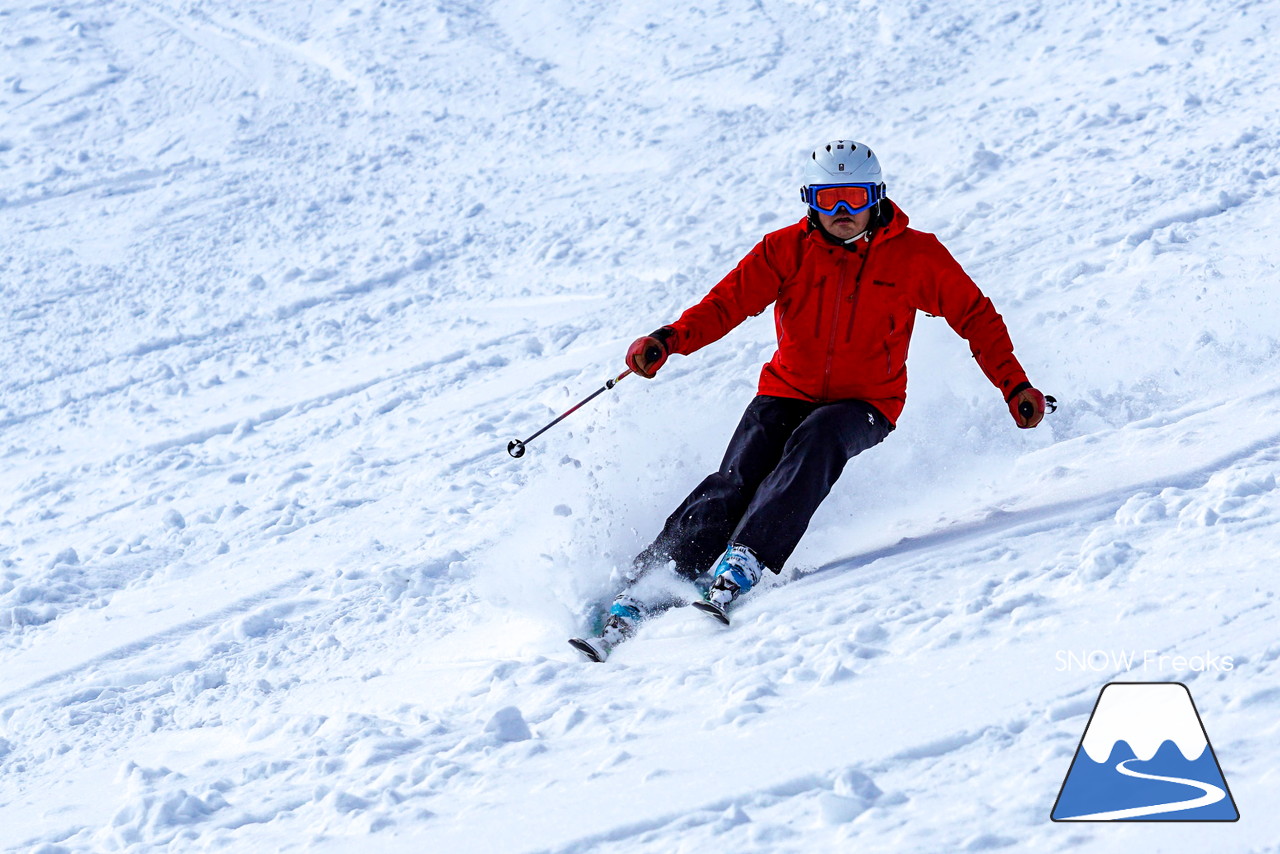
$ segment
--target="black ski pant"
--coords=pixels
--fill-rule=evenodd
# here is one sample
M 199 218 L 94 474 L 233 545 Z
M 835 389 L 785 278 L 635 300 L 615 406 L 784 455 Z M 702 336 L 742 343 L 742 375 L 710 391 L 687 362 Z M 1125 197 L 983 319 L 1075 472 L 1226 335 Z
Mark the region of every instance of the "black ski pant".
M 787 398 L 760 395 L 749 404 L 731 440 L 719 470 L 705 478 L 668 518 L 660 534 L 635 560 L 636 576 L 653 567 L 674 560 L 676 573 L 691 580 L 710 569 L 731 542 L 749 547 L 764 566 L 779 572 L 805 532 L 812 517 L 852 457 L 884 440 L 894 426 L 873 406 L 858 399 L 822 404 Z

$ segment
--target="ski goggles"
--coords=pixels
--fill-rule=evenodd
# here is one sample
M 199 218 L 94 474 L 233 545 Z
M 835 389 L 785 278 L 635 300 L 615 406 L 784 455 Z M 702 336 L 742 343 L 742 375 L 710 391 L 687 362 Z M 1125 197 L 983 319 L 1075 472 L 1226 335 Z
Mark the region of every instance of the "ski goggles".
M 880 201 L 884 196 L 884 184 L 867 184 L 811 185 L 802 189 L 802 195 L 809 207 L 820 213 L 832 215 L 841 210 L 853 215 L 869 209 Z

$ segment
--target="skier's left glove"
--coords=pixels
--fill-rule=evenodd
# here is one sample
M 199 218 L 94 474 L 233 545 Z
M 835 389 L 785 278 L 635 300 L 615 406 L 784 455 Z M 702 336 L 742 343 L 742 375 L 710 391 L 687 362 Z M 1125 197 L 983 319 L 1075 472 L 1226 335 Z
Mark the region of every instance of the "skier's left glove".
M 637 374 L 645 378 L 652 378 L 665 362 L 670 352 L 671 340 L 676 332 L 671 326 L 665 326 L 646 336 L 639 338 L 630 346 L 626 358 L 626 365 Z
M 1007 400 L 1010 411 L 1018 427 L 1025 429 L 1034 428 L 1041 422 L 1046 410 L 1046 397 L 1028 382 L 1024 382 L 1015 388 Z

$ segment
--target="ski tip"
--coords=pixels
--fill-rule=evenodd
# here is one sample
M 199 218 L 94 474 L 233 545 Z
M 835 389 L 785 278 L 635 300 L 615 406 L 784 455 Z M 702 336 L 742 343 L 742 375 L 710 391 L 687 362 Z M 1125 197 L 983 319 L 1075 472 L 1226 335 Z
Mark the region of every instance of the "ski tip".
M 601 662 L 604 660 L 600 651 L 586 640 L 581 638 L 571 638 L 568 642 L 572 647 L 581 653 L 589 660 L 595 662 Z
M 729 616 L 725 610 L 720 606 L 704 600 L 702 601 L 696 601 L 692 603 L 693 607 L 714 617 L 726 626 L 730 624 Z

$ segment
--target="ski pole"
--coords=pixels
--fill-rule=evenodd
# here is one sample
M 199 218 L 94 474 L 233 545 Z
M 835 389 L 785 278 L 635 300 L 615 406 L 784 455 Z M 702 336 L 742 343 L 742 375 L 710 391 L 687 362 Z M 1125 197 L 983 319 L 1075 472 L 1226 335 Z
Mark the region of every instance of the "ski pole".
M 613 388 L 621 380 L 633 372 L 630 368 L 615 377 L 609 380 L 600 388 L 542 428 L 525 440 L 512 440 L 507 447 L 508 453 L 514 458 L 521 458 L 525 453 L 527 444 L 558 423 L 563 420 L 602 393 Z

